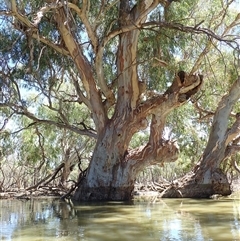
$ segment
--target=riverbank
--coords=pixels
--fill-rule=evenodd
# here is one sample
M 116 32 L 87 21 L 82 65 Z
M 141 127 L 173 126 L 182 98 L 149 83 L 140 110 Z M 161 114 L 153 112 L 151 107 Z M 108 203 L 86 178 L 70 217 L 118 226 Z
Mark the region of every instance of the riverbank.
M 42 188 L 38 188 L 37 190 L 31 191 L 23 189 L 13 189 L 8 191 L 2 192 L 0 192 L 0 199 L 9 199 L 13 198 L 20 199 L 24 199 L 28 200 L 32 198 L 46 197 L 53 197 L 60 198 L 67 194 L 69 190 L 66 190 L 62 188 L 54 187 L 46 187 Z M 160 192 L 155 187 L 152 183 L 151 185 L 136 185 L 134 192 L 135 197 L 136 196 L 158 196 Z M 239 192 L 240 190 L 240 179 L 237 179 L 232 182 L 232 189 L 233 193 L 235 192 Z
M 47 188 L 46 187 L 42 188 L 38 188 L 37 190 L 31 191 L 24 189 L 12 189 L 8 191 L 4 192 L 0 192 L 0 199 L 9 199 L 13 198 L 20 199 L 25 199 L 27 200 L 32 198 L 45 197 L 59 197 L 59 198 L 67 193 L 67 191 L 59 188 L 53 187 L 55 188 L 51 187 Z

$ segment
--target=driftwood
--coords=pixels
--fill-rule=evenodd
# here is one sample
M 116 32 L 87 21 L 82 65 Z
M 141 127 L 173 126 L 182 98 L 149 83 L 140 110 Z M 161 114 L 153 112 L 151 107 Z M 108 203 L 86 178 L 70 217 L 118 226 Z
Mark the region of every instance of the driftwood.
M 28 200 L 29 199 L 39 197 L 60 197 L 65 194 L 66 190 L 63 189 L 58 187 L 46 186 L 42 186 L 38 188 L 39 189 L 28 191 L 30 190 L 22 189 L 17 189 L 19 188 L 14 189 L 4 192 L 0 192 L 0 199 L 6 199 L 11 198 L 24 199 Z
M 80 186 L 82 182 L 86 175 L 87 169 L 83 170 L 80 167 L 80 173 L 77 182 L 71 181 L 75 184 L 69 189 L 66 188 L 61 185 L 50 185 L 50 182 L 57 178 L 57 175 L 62 168 L 64 167 L 64 163 L 62 163 L 55 169 L 53 173 L 44 178 L 36 184 L 32 186 L 25 189 L 13 188 L 9 190 L 2 192 L 0 192 L 0 199 L 12 198 L 25 199 L 30 199 L 34 197 L 51 196 L 55 196 L 65 200 L 65 199 L 70 198 L 75 189 Z
M 49 175 L 40 181 L 36 184 L 26 189 L 27 190 L 35 189 L 39 187 L 42 183 L 44 183 L 43 186 L 45 186 L 49 183 L 54 180 L 56 176 L 59 172 L 64 166 L 66 164 L 62 163 L 53 171 L 53 173 Z
M 23 189 L 14 189 L 4 192 L 0 192 L 0 199 L 7 199 L 12 198 L 23 199 L 28 200 L 32 198 L 47 197 L 55 197 L 60 198 L 66 201 L 71 198 L 73 192 L 81 183 L 85 177 L 87 169 L 80 175 L 79 181 L 74 184 L 71 188 L 67 190 L 61 187 L 47 186 L 38 186 L 38 189 L 33 190 L 33 189 L 29 190 Z M 180 183 L 174 182 L 164 182 L 160 183 L 154 182 L 149 182 L 145 184 L 137 183 L 135 186 L 134 192 L 134 196 L 151 196 L 164 197 L 165 193 L 170 191 L 179 193 L 178 194 L 180 198 L 182 193 L 178 190 Z M 240 179 L 235 179 L 237 180 L 233 180 L 232 185 L 233 191 L 240 191 Z

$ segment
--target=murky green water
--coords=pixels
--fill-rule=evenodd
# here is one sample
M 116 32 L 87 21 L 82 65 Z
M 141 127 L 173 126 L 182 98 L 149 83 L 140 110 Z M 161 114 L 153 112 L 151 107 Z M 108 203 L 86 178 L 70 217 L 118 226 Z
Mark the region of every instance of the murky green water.
M 231 198 L 216 200 L 173 199 L 167 199 L 147 201 L 136 200 L 132 203 L 122 203 L 116 202 L 84 204 L 78 205 L 73 208 L 66 204 L 58 200 L 44 199 L 24 201 L 16 200 L 0 200 L 0 240 L 26 241 L 55 240 L 64 241 L 80 240 L 83 241 L 95 241 L 122 240 L 142 241 L 155 240 L 165 241 L 184 240 L 191 241 L 214 240 L 219 241 L 240 240 L 240 193 Z

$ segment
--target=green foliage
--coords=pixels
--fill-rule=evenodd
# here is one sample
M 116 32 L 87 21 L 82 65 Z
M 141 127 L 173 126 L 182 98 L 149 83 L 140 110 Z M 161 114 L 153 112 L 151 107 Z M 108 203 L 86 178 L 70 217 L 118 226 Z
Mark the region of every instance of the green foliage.
M 133 136 L 131 141 L 129 147 L 133 149 L 138 147 L 141 146 L 145 145 L 147 143 L 149 135 L 148 137 L 148 134 L 150 134 L 146 131 L 142 131 L 144 132 L 139 132 L 137 133 Z
M 84 143 L 88 143 L 85 155 L 88 159 L 93 151 L 95 140 L 83 135 L 79 135 L 78 132 L 87 130 L 95 134 L 91 111 L 79 100 L 76 85 L 85 97 L 86 93 L 81 81 L 83 77 L 78 72 L 71 58 L 42 43 L 40 39 L 31 37 L 31 30 L 20 24 L 14 17 L 0 16 L 0 39 L 1 43 L 0 60 L 0 86 L 3 99 L 0 103 L 0 129 L 6 119 L 11 118 L 14 128 L 4 127 L 0 135 L 0 147 L 2 156 L 9 156 L 13 154 L 18 160 L 17 165 L 36 168 L 44 161 L 44 167 L 40 169 L 43 175 L 61 163 L 66 153 L 66 147 L 78 148 Z M 147 90 L 164 93 L 173 80 L 174 76 L 178 70 L 192 71 L 193 66 L 198 62 L 199 56 L 203 56 L 196 70 L 204 75 L 204 85 L 201 91 L 191 99 L 183 106 L 175 110 L 169 115 L 165 129 L 167 139 L 177 139 L 181 152 L 178 162 L 168 164 L 162 169 L 158 167 L 152 171 L 154 175 L 162 175 L 169 179 L 190 169 L 199 159 L 206 144 L 213 115 L 218 103 L 240 73 L 235 64 L 239 54 L 238 49 L 231 49 L 228 44 L 219 42 L 203 33 L 186 32 L 181 26 L 192 26 L 196 31 L 199 27 L 211 30 L 213 34 L 225 36 L 224 30 L 236 17 L 237 12 L 233 8 L 227 9 L 226 5 L 232 1 L 206 0 L 188 0 L 173 2 L 169 7 L 159 6 L 149 13 L 148 22 L 178 24 L 178 29 L 156 24 L 149 27 L 139 28 L 140 34 L 138 42 L 137 63 L 139 79 L 147 84 Z M 89 22 L 101 43 L 110 32 L 119 28 L 118 16 L 118 1 L 99 1 L 90 0 L 88 5 L 87 14 Z M 66 22 L 69 26 L 87 61 L 92 65 L 92 70 L 98 84 L 95 62 L 96 57 L 83 22 L 75 12 L 65 8 L 65 13 L 68 17 Z M 116 97 L 116 90 L 117 71 L 116 66 L 119 40 L 117 35 L 106 44 L 103 54 L 103 65 L 104 77 L 108 86 L 113 88 L 113 92 Z M 67 50 L 62 37 L 57 29 L 56 17 L 53 10 L 44 14 L 38 26 L 37 35 L 42 36 L 56 47 Z M 20 13 L 33 21 L 38 10 L 47 3 L 41 0 L 32 1 L 20 0 L 18 4 Z M 148 142 L 149 133 L 148 129 L 137 133 L 133 136 L 129 148 L 135 148 Z M 23 117 L 27 110 L 36 120 Z M 239 25 L 233 27 L 234 34 L 239 33 Z M 235 113 L 240 112 L 239 102 L 234 108 Z M 77 1 L 78 7 L 83 7 L 83 1 Z M 108 113 L 111 117 L 114 112 L 113 106 Z M 131 1 L 131 7 L 138 1 Z M 229 119 L 229 125 L 235 120 Z M 210 45 L 215 47 L 207 49 Z
M 168 117 L 167 125 L 169 129 L 169 138 L 177 140 L 180 150 L 180 154 L 179 158 L 174 167 L 175 173 L 181 175 L 185 172 L 189 171 L 199 160 L 202 154 L 208 140 L 209 127 L 209 122 L 203 122 L 199 121 L 199 117 L 194 107 L 189 103 L 173 111 Z

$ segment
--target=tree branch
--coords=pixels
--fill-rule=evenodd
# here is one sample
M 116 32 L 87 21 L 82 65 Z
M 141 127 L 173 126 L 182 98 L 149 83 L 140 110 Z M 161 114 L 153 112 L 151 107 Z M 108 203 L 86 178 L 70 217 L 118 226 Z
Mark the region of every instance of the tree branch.
M 231 113 L 233 107 L 240 97 L 240 75 L 238 78 L 231 87 L 230 91 L 226 95 L 222 97 L 222 99 L 219 103 L 217 109 L 215 113 L 211 130 L 208 143 L 206 147 L 203 155 L 203 159 L 206 159 L 206 155 L 208 155 L 213 152 L 219 150 L 225 151 L 227 145 L 232 139 L 236 137 L 236 131 L 238 129 L 239 123 L 239 116 L 237 119 L 235 123 L 236 130 L 235 131 L 234 129 L 232 134 L 227 132 L 228 130 L 229 121 L 229 117 Z
M 98 40 L 97 36 L 93 30 L 88 19 L 86 13 L 87 15 L 86 9 L 87 4 L 83 5 L 85 6 L 84 9 L 81 10 L 78 6 L 72 3 L 68 2 L 67 1 L 67 6 L 75 11 L 82 21 L 85 27 L 88 34 L 88 36 L 91 41 L 91 43 L 93 47 L 94 52 L 96 53 L 97 51 L 98 44 Z
M 232 44 L 235 44 L 236 46 L 240 45 L 235 40 L 224 38 L 224 34 L 220 36 L 216 34 L 211 30 L 207 28 L 200 28 L 202 27 L 195 28 L 195 26 L 186 26 L 180 23 L 169 22 L 161 21 L 163 22 L 161 22 L 153 21 L 149 22 L 141 24 L 141 28 L 152 27 L 150 28 L 159 27 L 171 29 L 178 30 L 182 32 L 197 34 L 204 34 L 212 38 L 221 42 L 225 42 L 226 43 L 231 47 L 235 49 Z M 226 30 L 228 29 L 228 31 L 230 30 L 229 26 Z M 226 31 L 223 32 L 226 34 Z
M 56 21 L 58 24 L 58 28 L 64 41 L 77 68 L 80 74 L 83 85 L 87 94 L 87 98 L 89 99 L 91 106 L 90 105 L 93 116 L 93 119 L 99 133 L 103 129 L 105 124 L 107 120 L 107 116 L 104 109 L 100 94 L 96 86 L 94 78 L 91 67 L 87 59 L 83 54 L 82 51 L 75 38 L 72 34 L 71 29 L 65 23 L 67 19 L 63 10 L 61 8 L 56 16 Z
M 69 54 L 69 52 L 61 46 L 59 46 L 43 36 L 40 35 L 38 30 L 37 26 L 41 20 L 43 14 L 52 9 L 56 9 L 62 6 L 58 4 L 51 4 L 50 6 L 46 6 L 44 7 L 38 12 L 34 22 L 32 22 L 25 16 L 24 16 L 18 12 L 17 5 L 15 0 L 11 0 L 11 12 L 9 11 L 1 11 L 1 15 L 12 16 L 15 18 L 16 18 L 15 23 L 18 21 L 22 22 L 20 23 L 27 27 L 29 33 L 30 32 L 31 32 L 31 36 L 35 39 L 41 42 L 54 49 L 58 52 L 64 55 L 68 56 Z
M 37 188 L 38 188 L 43 182 L 45 186 L 46 185 L 52 181 L 56 176 L 61 169 L 65 167 L 63 166 L 66 164 L 62 163 L 57 167 L 56 167 L 53 173 L 48 175 L 48 176 L 39 181 L 38 183 L 26 189 L 27 190 L 29 190 Z
M 236 119 L 236 120 L 231 127 L 227 132 L 227 135 L 225 143 L 227 143 L 224 145 L 227 145 L 232 141 L 237 138 L 240 134 L 240 113 L 239 113 L 235 115 Z
M 22 115 L 23 115 L 34 121 L 34 122 L 29 125 L 28 126 L 28 127 L 22 129 L 25 129 L 29 127 L 38 123 L 38 124 L 42 124 L 53 125 L 63 129 L 67 129 L 72 131 L 78 134 L 87 136 L 95 138 L 97 138 L 97 133 L 91 128 L 86 129 L 86 125 L 81 124 L 84 128 L 85 129 L 81 129 L 75 126 L 68 123 L 55 122 L 55 121 L 45 119 L 41 119 L 37 117 L 32 113 L 27 110 L 27 108 L 21 106 L 6 104 L 3 105 L 6 106 L 11 107 L 15 114 Z M 0 108 L 3 104 L 0 103 Z

